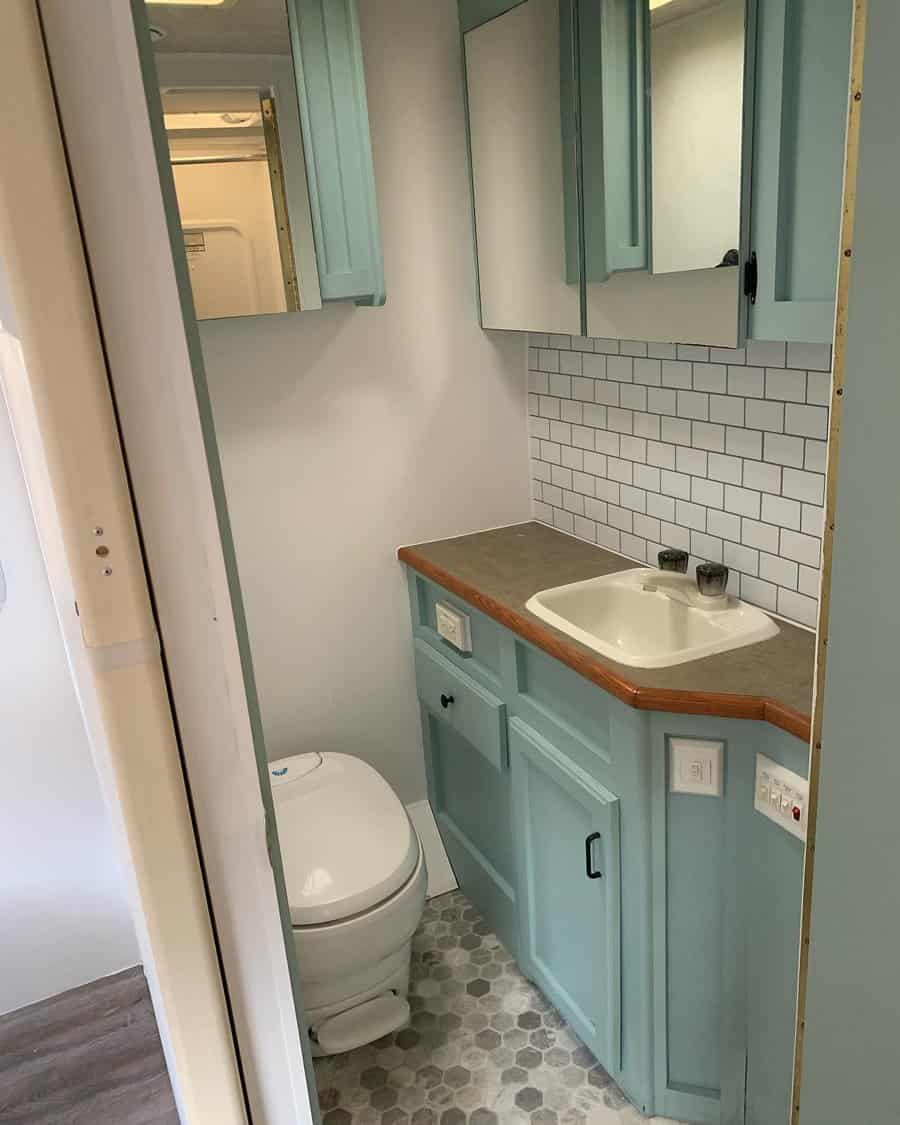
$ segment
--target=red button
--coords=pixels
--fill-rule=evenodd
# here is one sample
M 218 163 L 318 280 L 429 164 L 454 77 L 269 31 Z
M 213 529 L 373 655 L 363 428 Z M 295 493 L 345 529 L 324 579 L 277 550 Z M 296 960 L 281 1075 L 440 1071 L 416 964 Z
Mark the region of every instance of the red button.
M 792 810 L 793 819 L 798 822 L 800 821 L 801 817 L 801 809 L 795 805 Z

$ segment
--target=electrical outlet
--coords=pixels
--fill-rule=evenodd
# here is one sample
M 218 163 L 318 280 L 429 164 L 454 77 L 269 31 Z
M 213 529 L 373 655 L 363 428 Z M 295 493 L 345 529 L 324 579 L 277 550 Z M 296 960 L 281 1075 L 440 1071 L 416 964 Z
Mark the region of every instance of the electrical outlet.
M 808 810 L 808 780 L 780 765 L 759 752 L 756 759 L 756 773 L 754 806 L 756 810 L 799 839 L 805 840 Z
M 670 788 L 671 792 L 721 797 L 723 792 L 723 770 L 724 744 L 719 741 L 674 737 L 669 739 L 670 755 Z

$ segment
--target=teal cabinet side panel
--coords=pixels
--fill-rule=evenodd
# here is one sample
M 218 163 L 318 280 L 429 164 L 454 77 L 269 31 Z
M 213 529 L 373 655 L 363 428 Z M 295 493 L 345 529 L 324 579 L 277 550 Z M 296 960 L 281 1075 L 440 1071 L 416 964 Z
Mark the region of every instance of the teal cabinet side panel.
M 510 722 L 511 762 L 516 850 L 519 863 L 520 959 L 525 972 L 540 985 L 606 1069 L 617 1075 L 620 1065 L 621 1040 L 619 800 L 519 719 Z
M 750 338 L 828 342 L 832 339 L 841 212 L 845 130 L 849 80 L 852 0 L 759 0 L 757 19 L 756 94 L 751 207 L 751 246 L 758 258 L 758 293 L 756 303 L 749 308 Z
M 385 303 L 385 287 L 363 61 L 356 0 L 289 0 L 288 6 L 305 149 L 311 212 L 322 300 L 355 300 L 358 304 L 381 305 Z
M 579 22 L 581 107 L 584 184 L 585 273 L 587 282 L 602 282 L 612 271 L 646 269 L 649 260 L 647 220 L 647 123 L 646 56 L 647 7 L 632 0 L 579 0 Z

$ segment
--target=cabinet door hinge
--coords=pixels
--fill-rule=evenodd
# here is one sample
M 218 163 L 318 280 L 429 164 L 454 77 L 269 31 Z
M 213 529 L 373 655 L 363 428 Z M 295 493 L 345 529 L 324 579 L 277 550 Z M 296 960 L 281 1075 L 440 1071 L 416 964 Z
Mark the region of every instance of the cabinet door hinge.
M 756 304 L 758 281 L 758 269 L 756 252 L 751 252 L 749 259 L 744 263 L 743 291 L 745 296 L 749 297 L 750 303 Z

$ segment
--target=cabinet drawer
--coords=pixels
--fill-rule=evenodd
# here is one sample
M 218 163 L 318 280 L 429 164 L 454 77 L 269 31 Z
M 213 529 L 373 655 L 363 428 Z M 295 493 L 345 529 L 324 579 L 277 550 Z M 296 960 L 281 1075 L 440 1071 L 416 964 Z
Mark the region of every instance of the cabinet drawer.
M 504 768 L 506 745 L 506 708 L 503 702 L 421 640 L 415 640 L 415 661 L 418 696 L 428 711 L 452 727 L 499 770 Z

